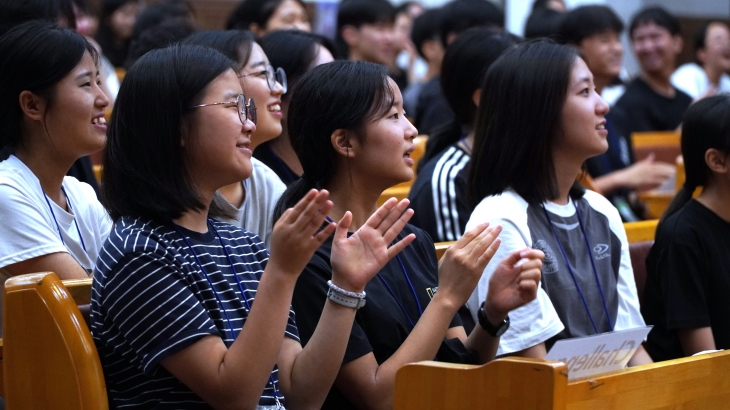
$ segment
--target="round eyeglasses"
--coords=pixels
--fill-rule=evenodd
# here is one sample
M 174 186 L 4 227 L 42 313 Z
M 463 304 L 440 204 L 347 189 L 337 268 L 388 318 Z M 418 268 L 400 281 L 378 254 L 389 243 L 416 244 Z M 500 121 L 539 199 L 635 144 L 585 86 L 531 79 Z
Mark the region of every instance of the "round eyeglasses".
M 250 97 L 246 103 L 246 97 L 242 94 L 238 94 L 236 101 L 221 102 L 204 104 L 193 106 L 190 108 L 196 108 L 219 105 L 231 105 L 235 104 L 237 106 L 239 118 L 242 124 L 245 124 L 246 120 L 250 120 L 255 126 L 257 124 L 257 120 L 256 107 L 254 102 Z
M 242 78 L 250 76 L 261 76 L 265 75 L 266 77 L 268 87 L 272 91 L 275 89 L 277 81 L 282 86 L 284 95 L 288 89 L 286 73 L 281 67 L 274 69 L 272 65 L 267 65 L 265 70 L 263 70 L 247 74 L 240 75 L 239 78 Z

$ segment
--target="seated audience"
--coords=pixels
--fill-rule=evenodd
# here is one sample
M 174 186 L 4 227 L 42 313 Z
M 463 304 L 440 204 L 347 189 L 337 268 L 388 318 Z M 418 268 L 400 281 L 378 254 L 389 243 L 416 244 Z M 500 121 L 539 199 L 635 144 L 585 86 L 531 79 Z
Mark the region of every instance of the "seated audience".
M 140 0 L 103 0 L 99 28 L 96 36 L 96 40 L 102 48 L 102 52 L 114 67 L 123 67 L 126 59 L 130 41 L 137 17 L 140 11 Z
M 650 159 L 635 162 L 630 136 L 620 132 L 614 125 L 612 114 L 608 113 L 606 117 L 608 152 L 588 159 L 586 163 L 588 172 L 593 178 L 600 191 L 616 206 L 624 221 L 634 221 L 642 219 L 643 206 L 636 201 L 634 190 L 644 190 L 657 188 L 676 172 L 674 165 L 654 161 Z M 623 29 L 623 24 L 617 15 L 609 7 L 601 5 L 590 5 L 576 8 L 565 14 L 557 35 L 561 42 L 576 46 L 583 55 L 590 71 L 593 75 L 596 92 L 600 95 L 603 91 L 619 74 L 622 68 L 623 49 L 619 37 Z
M 443 93 L 456 116 L 448 126 L 440 128 L 429 137 L 426 152 L 418 163 L 419 173 L 408 195 L 415 213 L 411 223 L 427 232 L 435 242 L 454 241 L 461 237 L 472 210 L 466 198 L 466 181 L 474 137 L 474 126 L 481 87 L 485 75 L 491 64 L 507 49 L 515 45 L 518 39 L 511 34 L 484 27 L 469 29 L 460 35 L 449 47 L 444 58 L 441 75 Z
M 395 259 L 391 259 L 365 288 L 369 301 L 359 311 L 349 335 L 348 345 L 334 385 L 322 409 L 392 408 L 395 373 L 406 363 L 435 359 L 462 363 L 485 362 L 493 359 L 500 333 L 508 326 L 507 312 L 533 299 L 537 288 L 542 252 L 528 249 L 517 250 L 500 263 L 485 302 L 481 323 L 468 338 L 456 314 L 471 292 L 483 269 L 499 245 L 499 227 L 481 224 L 462 236 L 446 253 L 439 264 L 436 259 L 433 243 L 426 233 L 407 224 L 400 235 L 391 235 L 388 239 L 400 238 L 399 244 L 412 241 Z M 302 77 L 292 99 L 288 116 L 289 130 L 294 148 L 304 169 L 304 176 L 288 188 L 277 207 L 277 216 L 315 187 L 327 189 L 335 205 L 327 211 L 329 221 L 345 217 L 356 237 L 376 209 L 376 200 L 386 188 L 413 177 L 413 162 L 409 157 L 417 131 L 404 116 L 401 93 L 385 67 L 367 62 L 337 61 L 314 68 Z M 293 305 L 303 343 L 316 343 L 315 325 L 320 322 L 329 282 L 335 269 L 337 236 L 320 245 L 294 288 Z M 399 206 L 409 218 L 413 213 L 404 199 Z
M 280 68 L 274 69 L 260 45 L 254 41 L 254 36 L 250 31 L 240 30 L 198 32 L 184 41 L 185 44 L 206 46 L 216 49 L 237 63 L 236 73 L 246 94 L 251 99 L 245 103 L 259 108 L 255 112 L 257 119 L 256 128 L 252 133 L 249 148 L 252 152 L 262 143 L 277 137 L 282 133 L 281 121 L 282 117 L 281 98 L 286 91 L 287 82 L 285 73 Z M 273 223 L 272 219 L 273 211 L 277 201 L 286 187 L 278 176 L 268 167 L 257 159 L 251 158 L 253 170 L 248 178 L 220 188 L 214 202 L 216 207 L 220 208 L 224 220 L 259 235 L 265 244 L 269 246 Z
M 0 284 L 11 276 L 36 272 L 53 271 L 62 279 L 85 278 L 93 274 L 97 257 L 111 227 L 111 222 L 91 187 L 66 174 L 77 159 L 104 149 L 107 128 L 103 113 L 110 102 L 99 86 L 98 53 L 82 36 L 69 29 L 60 28 L 47 21 L 35 20 L 18 25 L 0 38 L 0 54 L 4 56 L 0 64 L 0 146 L 12 148 L 13 154 L 0 164 L 0 229 L 2 236 L 0 243 Z
M 310 32 L 311 26 L 304 4 L 301 0 L 242 0 L 231 13 L 226 23 L 226 29 L 251 30 L 258 38 L 277 30 L 295 29 Z
M 551 38 L 555 38 L 563 17 L 564 13 L 551 8 L 537 8 L 539 9 L 534 9 L 528 17 L 525 24 L 524 35 L 526 39 Z
M 526 247 L 542 250 L 546 255 L 542 268 L 542 278 L 536 299 L 510 313 L 512 327 L 501 337 L 498 355 L 506 354 L 542 358 L 557 340 L 591 335 L 643 326 L 625 232 L 618 212 L 602 195 L 584 189 L 575 181 L 585 160 L 607 150 L 605 118 L 610 106 L 596 93 L 592 74 L 575 48 L 543 41 L 523 44 L 505 52 L 490 68 L 483 84 L 478 112 L 473 155 L 468 182 L 470 198 L 477 204 L 467 224 L 467 230 L 486 222 L 503 226 L 500 238 L 503 242 L 492 261 Z M 481 301 L 489 293 L 499 265 L 491 261 L 466 305 L 476 318 Z M 644 349 L 640 346 L 629 363 L 633 365 L 652 362 Z
M 302 349 L 290 303 L 295 282 L 314 251 L 335 231 L 335 223 L 319 229 L 332 206 L 326 191 L 311 190 L 293 208 L 286 211 L 274 229 L 270 254 L 257 235 L 218 220 L 211 204 L 217 189 L 247 178 L 252 173 L 250 139 L 255 127 L 255 107 L 246 104 L 235 62 L 209 47 L 175 46 L 146 53 L 129 71 L 120 89 L 106 151 L 103 189 L 115 224 L 99 260 L 91 300 L 92 333 L 101 360 L 111 408 L 255 408 L 259 406 L 301 408 L 319 408 L 338 372 L 358 305 L 364 304 L 364 286 L 409 240 L 387 247 L 407 219 L 394 200 L 384 205 L 355 236 L 345 237 L 350 221 L 346 218 L 338 223 L 333 254 L 334 274 L 330 293 L 312 341 Z
M 170 18 L 162 20 L 158 25 L 151 26 L 132 39 L 124 66 L 127 70 L 140 58 L 148 52 L 155 49 L 164 48 L 182 41 L 194 33 L 196 29 L 192 21 L 187 18 L 181 17 L 179 18 Z
M 445 49 L 441 43 L 439 31 L 441 14 L 440 9 L 432 9 L 426 11 L 414 20 L 410 37 L 415 49 L 420 57 L 427 63 L 427 70 L 425 74 L 419 81 L 410 83 L 403 93 L 404 101 L 404 107 L 407 113 L 415 114 L 420 93 L 426 83 L 438 77 L 440 73 Z
M 288 87 L 293 89 L 301 76 L 309 70 L 319 65 L 333 61 L 335 52 L 334 45 L 327 39 L 318 35 L 296 30 L 280 30 L 264 36 L 260 41 L 262 48 L 270 60 L 272 66 L 281 67 L 286 74 Z M 281 97 L 282 131 L 279 136 L 258 146 L 254 153 L 254 157 L 272 169 L 287 186 L 299 179 L 302 173 L 301 165 L 291 145 L 286 122 L 289 102 L 291 97 L 291 93 L 286 93 Z
M 344 0 L 340 5 L 337 15 L 337 29 L 336 42 L 342 57 L 355 61 L 365 61 L 383 64 L 391 70 L 391 74 L 402 89 L 407 86 L 407 77 L 403 71 L 396 74 L 397 40 L 395 29 L 396 8 L 387 0 Z
M 730 348 L 730 305 L 727 301 L 730 279 L 730 156 L 730 96 L 721 95 L 703 99 L 689 108 L 683 119 L 682 136 L 682 150 L 686 172 L 686 181 L 660 221 L 656 234 L 656 240 L 647 258 L 648 275 L 642 312 L 648 323 L 654 326 L 647 339 L 647 349 L 655 360 L 667 360 L 691 355 L 706 350 Z M 692 199 L 692 194 L 700 186 L 703 191 L 697 199 Z
M 564 0 L 535 0 L 532 6 L 532 12 L 539 10 L 550 9 L 562 13 L 566 12 L 566 6 Z
M 485 27 L 502 28 L 504 24 L 504 13 L 490 1 L 478 0 L 455 0 L 448 3 L 441 8 L 441 23 L 439 32 L 444 50 L 457 38 L 459 34 L 473 27 Z M 422 134 L 430 135 L 439 127 L 449 123 L 454 119 L 454 115 L 442 93 L 441 88 L 440 77 L 435 77 L 424 85 L 418 100 L 416 110 L 412 115 L 416 126 Z
M 688 63 L 679 67 L 671 77 L 672 84 L 695 99 L 714 94 L 730 92 L 730 52 L 730 30 L 725 23 L 714 21 L 703 26 L 695 36 L 695 56 L 698 63 Z
M 670 79 L 675 67 L 677 55 L 681 52 L 683 43 L 678 20 L 661 7 L 649 7 L 636 14 L 631 21 L 629 32 L 633 51 L 639 63 L 641 71 L 640 75 L 627 85 L 625 92 L 615 104 L 612 115 L 619 132 L 630 137 L 633 132 L 675 130 L 680 124 L 682 116 L 692 101 L 691 97 L 673 86 Z

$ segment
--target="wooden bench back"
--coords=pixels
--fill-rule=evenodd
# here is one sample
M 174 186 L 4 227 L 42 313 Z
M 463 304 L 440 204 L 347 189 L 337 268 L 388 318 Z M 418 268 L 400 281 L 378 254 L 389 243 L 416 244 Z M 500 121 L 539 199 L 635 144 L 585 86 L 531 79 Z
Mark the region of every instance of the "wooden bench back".
M 77 306 L 77 301 L 88 304 L 90 297 L 91 280 L 69 281 L 66 287 L 54 273 L 46 272 L 13 277 L 6 282 L 3 312 L 3 362 L 4 395 L 7 410 L 24 409 L 73 409 L 106 410 L 108 406 L 104 377 L 98 354 L 88 327 Z

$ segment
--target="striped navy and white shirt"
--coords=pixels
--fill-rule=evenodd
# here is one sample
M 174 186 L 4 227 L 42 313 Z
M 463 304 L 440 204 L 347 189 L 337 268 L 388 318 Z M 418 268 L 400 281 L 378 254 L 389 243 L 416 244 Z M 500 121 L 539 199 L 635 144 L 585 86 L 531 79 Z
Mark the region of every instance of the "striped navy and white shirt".
M 203 234 L 179 228 L 187 238 L 210 278 L 209 282 L 186 243 L 172 224 L 162 224 L 151 221 L 124 217 L 116 222 L 100 253 L 94 277 L 91 305 L 91 331 L 99 353 L 106 380 L 110 408 L 159 409 L 187 409 L 210 408 L 203 400 L 161 366 L 161 361 L 208 335 L 219 335 L 229 347 L 236 336 L 231 334 L 224 308 L 237 336 L 245 323 L 248 311 L 242 297 L 253 304 L 258 284 L 269 257 L 268 252 L 258 236 L 226 223 L 216 221 L 212 222 L 222 238 L 220 242 L 212 229 Z M 299 341 L 294 314 L 291 309 L 285 335 Z M 274 405 L 272 384 L 268 383 L 260 399 L 259 405 Z M 280 398 L 284 397 L 278 387 L 278 370 L 275 366 L 271 374 Z M 234 273 L 238 276 L 246 295 L 241 295 Z M 234 270 L 223 250 L 221 241 L 230 254 Z
M 470 155 L 460 148 L 458 144 L 453 144 L 428 162 L 419 173 L 409 193 L 410 206 L 415 212 L 410 223 L 426 231 L 437 242 L 453 241 L 457 240 L 463 235 L 465 226 L 469 218 L 472 209 L 467 205 L 466 194 L 467 165 L 470 159 Z

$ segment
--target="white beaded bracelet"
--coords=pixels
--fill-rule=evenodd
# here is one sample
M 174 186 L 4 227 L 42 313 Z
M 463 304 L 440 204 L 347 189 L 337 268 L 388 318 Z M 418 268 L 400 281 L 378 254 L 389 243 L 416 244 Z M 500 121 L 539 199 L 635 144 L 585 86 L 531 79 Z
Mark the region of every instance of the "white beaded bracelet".
M 366 297 L 366 293 L 364 291 L 360 293 L 353 292 L 345 290 L 335 285 L 330 279 L 327 283 L 327 284 L 331 290 L 342 295 L 347 296 L 354 298 L 363 299 Z

